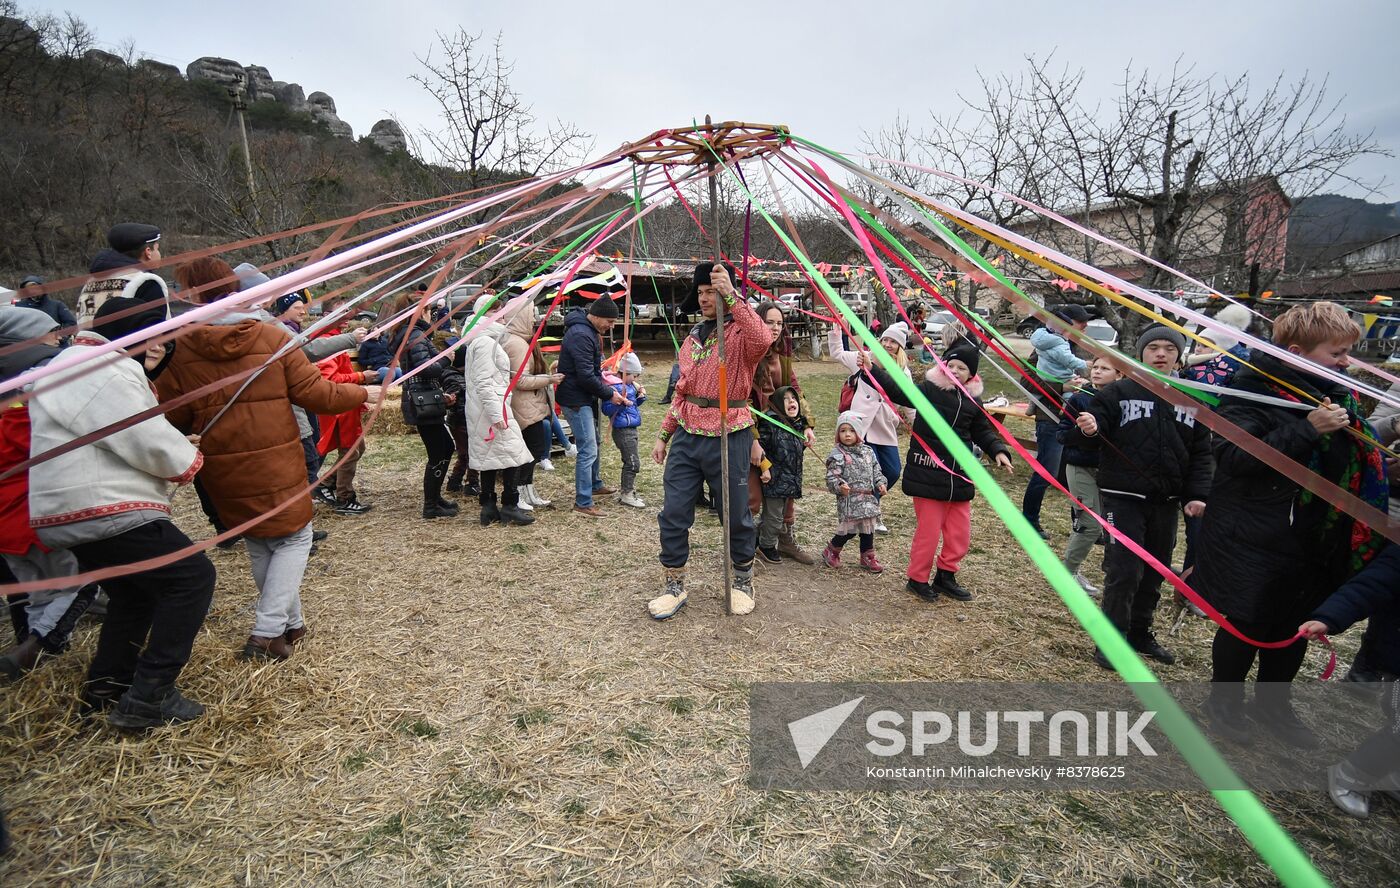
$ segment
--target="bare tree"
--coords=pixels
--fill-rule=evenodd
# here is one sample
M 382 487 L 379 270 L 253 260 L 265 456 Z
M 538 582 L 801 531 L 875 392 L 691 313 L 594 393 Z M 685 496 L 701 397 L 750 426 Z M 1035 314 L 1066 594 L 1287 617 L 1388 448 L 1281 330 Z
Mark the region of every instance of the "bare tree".
M 999 187 L 1057 211 L 1155 260 L 1229 292 L 1264 289 L 1283 269 L 1288 202 L 1317 193 L 1338 179 L 1360 185 L 1346 170 L 1359 157 L 1384 153 L 1371 135 L 1350 132 L 1338 103 L 1327 98 L 1327 82 L 1276 80 L 1260 93 L 1246 75 L 1229 81 L 1176 65 L 1162 78 L 1128 68 L 1115 97 L 1101 107 L 1081 102 L 1082 72 L 1052 69 L 1051 60 L 1027 59 L 1028 69 L 1014 78 L 983 79 L 982 96 L 950 117 L 934 117 L 928 131 L 912 137 L 902 119 L 867 142 L 874 152 L 943 169 Z M 882 173 L 1000 224 L 1016 228 L 1070 256 L 1129 276 L 1147 288 L 1169 293 L 1185 284 L 1178 277 L 1058 224 L 1030 220 L 975 189 L 960 190 L 932 177 L 922 179 L 889 164 Z M 1136 332 L 1142 317 L 1125 307 L 1105 305 L 1105 315 L 1126 338 Z M 1024 278 L 1050 277 L 1031 263 L 1011 266 Z
M 477 188 L 503 178 L 539 175 L 568 166 L 570 162 L 581 158 L 592 148 L 592 137 L 571 124 L 557 121 L 538 132 L 532 108 L 510 83 L 515 64 L 504 57 L 500 33 L 490 45 L 483 45 L 481 36 L 461 29 L 451 34 L 438 34 L 438 44 L 419 60 L 424 72 L 411 77 L 435 99 L 441 112 L 442 130 L 423 130 L 423 137 L 442 164 L 465 175 L 469 188 Z

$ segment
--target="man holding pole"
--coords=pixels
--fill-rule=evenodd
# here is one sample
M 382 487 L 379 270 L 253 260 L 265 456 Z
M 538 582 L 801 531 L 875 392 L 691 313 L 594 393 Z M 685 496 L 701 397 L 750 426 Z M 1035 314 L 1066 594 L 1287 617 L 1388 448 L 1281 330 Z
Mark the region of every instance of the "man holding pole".
M 771 343 L 771 334 L 753 309 L 734 291 L 734 271 L 727 265 L 704 261 L 695 267 L 692 289 L 681 310 L 688 313 L 699 311 L 703 319 L 689 333 L 680 349 L 680 377 L 651 456 L 659 464 L 664 464 L 664 504 L 659 517 L 661 561 L 665 573 L 663 594 L 649 602 L 650 616 L 661 621 L 674 615 L 687 601 L 684 582 L 689 552 L 689 532 L 694 520 L 695 504 L 706 480 L 716 490 L 725 490 L 724 501 L 730 504 L 727 529 L 733 577 L 732 588 L 727 590 L 734 614 L 748 614 L 755 607 L 752 574 L 756 537 L 753 523 L 747 508 L 747 473 L 753 421 L 747 401 L 755 370 Z M 721 480 L 721 441 L 728 449 L 729 478 Z

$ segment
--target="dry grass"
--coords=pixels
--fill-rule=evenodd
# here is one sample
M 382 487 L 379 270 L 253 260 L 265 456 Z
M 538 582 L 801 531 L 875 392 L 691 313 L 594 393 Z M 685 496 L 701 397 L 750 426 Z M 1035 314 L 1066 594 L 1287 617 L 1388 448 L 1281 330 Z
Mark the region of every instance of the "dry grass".
M 251 666 L 233 659 L 251 624 L 252 585 L 243 551 L 217 552 L 219 592 L 181 684 L 211 709 L 201 723 L 142 736 L 123 735 L 78 717 L 74 695 L 97 630 L 84 628 L 73 651 L 6 691 L 0 709 L 5 770 L 0 782 L 18 845 L 0 870 L 3 885 L 197 886 L 555 884 L 723 884 L 747 886 L 952 883 L 961 884 L 1266 885 L 1272 878 L 1207 794 L 758 793 L 746 787 L 747 686 L 759 680 L 1101 680 L 1082 633 L 986 509 L 975 509 L 973 548 L 962 575 L 979 596 L 971 605 L 922 605 L 899 588 L 913 518 L 906 499 L 894 496 L 880 552 L 891 569 L 882 577 L 784 565 L 759 576 L 759 610 L 748 618 L 725 618 L 718 595 L 718 527 L 705 516 L 697 524 L 690 608 L 665 625 L 648 620 L 644 604 L 658 586 L 655 516 L 609 504 L 605 521 L 552 511 L 531 528 L 481 528 L 472 520 L 420 522 L 416 490 L 422 457 L 415 437 L 376 437 L 363 467 L 362 496 L 378 507 L 363 518 L 318 517 L 332 535 L 312 562 L 303 593 L 312 636 L 286 665 Z M 1346 820 L 1322 796 L 1298 794 L 1267 799 L 1272 810 L 1337 884 L 1394 885 L 1400 877 L 1400 853 L 1393 806 L 1364 824 Z M 834 523 L 834 501 L 816 487 L 817 461 L 807 467 L 814 492 L 800 504 L 800 536 L 815 549 Z M 1206 675 L 1209 629 L 1193 622 L 1174 645 L 1183 656 L 1173 678 Z M 831 416 L 841 376 L 832 368 L 801 366 L 821 416 Z M 566 504 L 572 463 L 560 460 L 560 472 L 539 475 L 541 488 Z M 181 525 L 204 535 L 192 494 L 178 499 Z M 1045 515 L 1057 545 L 1064 541 L 1065 511 L 1052 497 Z M 659 505 L 659 469 L 647 464 L 640 493 Z M 659 397 L 666 367 L 655 362 L 648 382 Z M 617 453 L 605 445 L 605 477 L 616 478 Z M 654 430 L 661 408 L 652 404 L 645 421 Z

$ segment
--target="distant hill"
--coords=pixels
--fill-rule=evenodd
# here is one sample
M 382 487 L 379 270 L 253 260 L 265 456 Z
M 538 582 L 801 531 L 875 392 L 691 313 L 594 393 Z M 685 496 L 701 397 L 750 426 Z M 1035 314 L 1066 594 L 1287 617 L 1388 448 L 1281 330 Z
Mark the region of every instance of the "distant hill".
M 1289 220 L 1288 253 L 1290 270 L 1327 264 L 1331 259 L 1354 248 L 1400 233 L 1400 203 L 1375 203 L 1333 194 L 1326 194 L 1302 199 L 1296 202 Z

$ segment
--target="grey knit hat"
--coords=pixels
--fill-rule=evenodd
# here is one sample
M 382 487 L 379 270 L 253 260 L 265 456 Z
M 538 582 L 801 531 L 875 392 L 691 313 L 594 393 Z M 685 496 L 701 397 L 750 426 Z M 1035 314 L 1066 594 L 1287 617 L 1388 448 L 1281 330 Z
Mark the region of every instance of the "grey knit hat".
M 1148 328 L 1136 339 L 1135 354 L 1140 361 L 1145 349 L 1153 341 L 1164 340 L 1170 341 L 1177 349 L 1179 358 L 1185 354 L 1185 338 L 1182 334 L 1163 325 L 1158 324 Z

